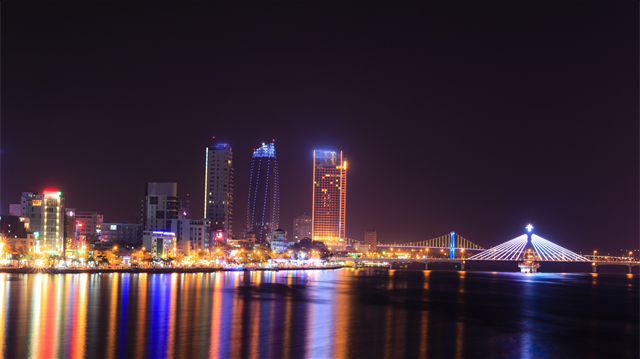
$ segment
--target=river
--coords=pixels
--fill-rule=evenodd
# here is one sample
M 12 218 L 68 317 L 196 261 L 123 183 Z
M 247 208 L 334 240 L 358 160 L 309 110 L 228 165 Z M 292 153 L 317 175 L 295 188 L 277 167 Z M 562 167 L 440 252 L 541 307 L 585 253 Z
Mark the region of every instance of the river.
M 415 271 L 376 269 L 341 269 L 304 271 L 193 273 L 185 274 L 0 274 L 0 354 L 5 358 L 113 358 L 204 357 L 237 358 L 628 358 L 639 356 L 639 297 L 638 275 L 582 273 L 578 274 Z

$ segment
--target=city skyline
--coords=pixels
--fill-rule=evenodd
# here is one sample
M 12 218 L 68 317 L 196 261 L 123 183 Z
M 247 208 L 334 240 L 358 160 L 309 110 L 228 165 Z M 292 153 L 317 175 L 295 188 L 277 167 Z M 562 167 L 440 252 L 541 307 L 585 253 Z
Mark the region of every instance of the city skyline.
M 2 146 L 1 211 L 6 214 L 24 190 L 61 189 L 69 207 L 103 214 L 106 222 L 132 221 L 139 210 L 139 187 L 153 181 L 179 183 L 179 196 L 194 198 L 191 218 L 203 217 L 202 149 L 214 135 L 234 148 L 235 172 L 235 229 L 246 227 L 244 212 L 249 184 L 249 161 L 255 144 L 277 139 L 281 187 L 281 227 L 292 234 L 292 218 L 312 211 L 309 187 L 313 149 L 340 149 L 351 159 L 347 237 L 361 240 L 365 229 L 376 228 L 379 240 L 418 241 L 454 231 L 479 244 L 490 246 L 510 238 L 531 221 L 541 235 L 576 251 L 597 249 L 611 253 L 637 246 L 638 227 L 637 35 L 624 5 L 585 4 L 578 10 L 568 4 L 556 4 L 553 12 L 535 5 L 522 12 L 471 4 L 452 18 L 446 4 L 407 5 L 388 11 L 375 4 L 369 8 L 371 18 L 355 16 L 360 10 L 348 4 L 339 15 L 321 3 L 313 6 L 319 18 L 307 20 L 302 10 L 270 11 L 272 21 L 262 20 L 265 13 L 244 5 L 210 5 L 210 11 L 191 13 L 167 30 L 165 21 L 151 20 L 145 28 L 157 32 L 163 40 L 147 40 L 146 30 L 123 20 L 124 27 L 92 21 L 97 18 L 145 17 L 149 9 L 135 4 L 127 16 L 109 9 L 59 5 L 54 12 L 32 13 L 8 3 L 14 17 L 6 18 L 3 63 L 5 70 Z M 396 26 L 381 31 L 376 20 L 385 14 Z M 170 7 L 161 4 L 152 10 L 162 19 L 171 15 Z M 322 27 L 321 17 L 337 25 L 321 36 L 315 31 Z M 226 28 L 233 34 L 210 41 L 208 35 Z M 45 147 L 51 137 L 61 146 Z M 64 29 L 56 25 L 60 20 L 70 25 Z M 216 21 L 204 21 L 214 12 Z

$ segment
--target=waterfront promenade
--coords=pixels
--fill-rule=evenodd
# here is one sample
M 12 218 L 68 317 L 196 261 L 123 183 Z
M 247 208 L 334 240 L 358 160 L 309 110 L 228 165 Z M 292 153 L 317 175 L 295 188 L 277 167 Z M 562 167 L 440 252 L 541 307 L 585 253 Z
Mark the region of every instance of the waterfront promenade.
M 339 269 L 345 267 L 342 265 L 328 265 L 326 266 L 297 266 L 265 267 L 226 268 L 220 267 L 187 267 L 165 268 L 111 268 L 107 267 L 103 268 L 51 268 L 29 267 L 18 268 L 12 267 L 0 267 L 0 273 L 31 274 L 43 273 L 44 274 L 76 274 L 87 273 L 91 274 L 102 273 L 205 273 L 227 271 L 275 271 L 298 270 L 316 270 Z

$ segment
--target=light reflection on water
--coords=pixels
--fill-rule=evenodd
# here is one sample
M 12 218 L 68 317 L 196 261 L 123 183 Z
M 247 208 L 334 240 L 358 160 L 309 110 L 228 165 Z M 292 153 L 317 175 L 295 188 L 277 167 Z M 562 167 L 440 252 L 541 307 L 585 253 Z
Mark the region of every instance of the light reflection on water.
M 373 269 L 358 270 L 346 269 L 334 271 L 230 272 L 183 274 L 81 274 L 58 275 L 38 274 L 18 275 L 0 274 L 0 357 L 5 358 L 27 357 L 42 358 L 67 357 L 73 358 L 168 357 L 260 358 L 439 357 L 465 358 L 630 357 L 638 355 L 638 276 L 595 274 L 537 274 L 437 271 L 412 271 Z

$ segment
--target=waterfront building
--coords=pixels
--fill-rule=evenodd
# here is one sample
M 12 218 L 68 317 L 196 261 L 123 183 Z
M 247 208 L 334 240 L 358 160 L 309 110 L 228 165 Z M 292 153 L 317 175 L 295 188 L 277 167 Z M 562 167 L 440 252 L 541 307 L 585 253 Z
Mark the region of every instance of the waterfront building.
M 274 230 L 279 227 L 279 182 L 278 165 L 274 143 L 264 144 L 263 142 L 262 146 L 254 150 L 251 165 L 247 212 L 247 232 L 253 232 L 255 235 L 255 240 L 257 244 L 266 244 L 269 240 Z
M 303 215 L 298 217 L 294 218 L 293 223 L 294 228 L 293 231 L 293 239 L 297 242 L 304 238 L 312 238 L 312 221 L 311 216 Z
M 199 220 L 181 219 L 173 219 L 171 225 L 170 231 L 175 233 L 177 242 L 182 246 L 181 242 L 190 242 L 190 248 L 195 251 L 208 252 L 210 248 L 210 244 L 209 240 L 210 236 L 210 221 L 206 219 Z
M 142 200 L 142 225 L 143 231 L 164 230 L 170 230 L 171 224 L 171 219 L 178 219 L 179 200 L 177 194 L 177 183 L 145 183 L 144 192 Z
M 74 257 L 74 252 L 77 248 L 78 236 L 78 225 L 82 226 L 82 223 L 78 223 L 75 218 L 76 212 L 76 208 L 65 208 L 64 223 L 64 230 L 65 252 L 65 258 Z
M 30 229 L 38 239 L 43 230 L 43 205 L 42 205 L 44 198 L 43 194 L 31 192 L 23 192 L 21 196 L 20 211 L 19 216 L 25 217 L 30 220 Z M 17 212 L 16 208 L 14 206 L 14 212 Z
M 30 224 L 31 230 L 36 238 L 36 250 L 42 252 L 59 255 L 64 253 L 66 245 L 64 238 L 64 225 L 65 221 L 64 200 L 60 191 L 52 190 L 46 190 L 41 193 L 25 192 L 22 197 L 22 204 L 25 217 L 30 218 Z
M 223 230 L 225 238 L 232 238 L 233 210 L 233 182 L 234 178 L 233 163 L 233 155 L 232 148 L 227 144 L 219 143 L 206 148 L 205 175 L 204 217 L 210 221 L 212 230 Z
M 375 230 L 366 230 L 364 236 L 364 244 L 368 247 L 370 251 L 375 252 L 377 251 L 377 231 Z
M 356 252 L 365 253 L 365 254 L 370 252 L 370 248 L 369 245 L 368 245 L 363 242 L 354 241 L 352 245 L 352 249 Z
M 143 246 L 147 252 L 148 250 L 154 258 L 165 258 L 170 257 L 175 258 L 177 247 L 177 241 L 174 233 L 169 231 L 143 231 Z
M 343 158 L 343 152 L 314 150 L 313 156 L 314 158 L 313 179 L 312 232 L 313 240 L 324 242 L 326 246 L 338 251 L 345 248 L 346 188 L 347 160 Z
M 87 242 L 91 242 L 97 240 L 101 232 L 101 225 L 103 221 L 103 215 L 96 213 L 98 212 L 82 211 L 71 211 L 67 210 L 67 212 L 71 217 L 75 217 L 75 221 L 79 222 L 78 223 L 77 230 L 77 235 L 84 237 Z
M 180 241 L 176 241 L 176 245 L 177 253 L 180 254 L 184 255 L 186 257 L 190 255 L 192 250 L 191 247 L 191 242 L 188 240 L 184 240 Z
M 101 242 L 125 242 L 134 245 L 138 245 L 142 244 L 142 224 L 137 224 L 124 222 L 120 223 L 104 222 L 101 225 Z
M 282 253 L 287 251 L 295 242 L 287 242 L 287 232 L 279 228 L 274 230 L 271 237 L 270 243 L 272 251 L 276 253 Z

